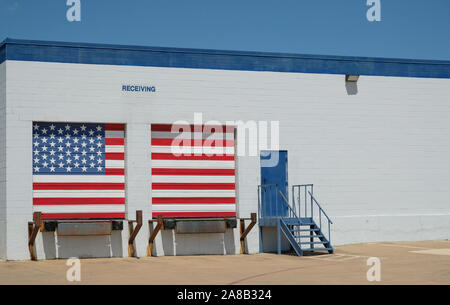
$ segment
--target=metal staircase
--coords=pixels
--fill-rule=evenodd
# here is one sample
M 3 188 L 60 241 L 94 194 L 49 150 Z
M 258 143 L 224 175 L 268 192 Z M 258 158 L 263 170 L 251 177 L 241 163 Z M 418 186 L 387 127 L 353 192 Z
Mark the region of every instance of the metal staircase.
M 332 254 L 334 250 L 331 241 L 330 231 L 332 222 L 313 194 L 313 184 L 292 185 L 292 204 L 290 204 L 286 196 L 275 184 L 258 186 L 258 206 L 259 224 L 261 227 L 266 226 L 273 226 L 277 227 L 277 252 L 281 255 L 281 232 L 284 235 L 297 255 L 303 256 L 305 252 L 313 252 L 326 251 Z

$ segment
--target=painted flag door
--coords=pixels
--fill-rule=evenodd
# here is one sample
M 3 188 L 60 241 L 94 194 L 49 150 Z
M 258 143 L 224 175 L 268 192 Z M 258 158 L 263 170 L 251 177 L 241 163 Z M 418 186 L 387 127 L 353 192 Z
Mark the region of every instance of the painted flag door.
M 98 124 L 33 122 L 33 210 L 42 212 L 43 219 L 102 219 L 125 218 L 124 140 L 125 134 L 123 124 Z
M 236 217 L 235 166 L 235 143 L 234 127 L 226 126 L 202 126 L 184 125 L 174 126 L 170 124 L 153 124 L 151 128 L 152 162 L 152 217 L 162 216 L 167 217 Z

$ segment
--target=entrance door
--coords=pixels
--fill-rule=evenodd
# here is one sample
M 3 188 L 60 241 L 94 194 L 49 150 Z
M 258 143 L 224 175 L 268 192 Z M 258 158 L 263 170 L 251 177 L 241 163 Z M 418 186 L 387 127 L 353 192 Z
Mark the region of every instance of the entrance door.
M 287 206 L 283 203 L 283 199 L 279 192 L 281 192 L 287 200 L 288 196 L 288 182 L 287 159 L 287 151 L 260 151 L 261 173 L 261 183 L 262 187 L 261 192 L 261 201 L 262 203 L 263 217 L 278 216 L 283 216 L 287 215 L 288 210 Z

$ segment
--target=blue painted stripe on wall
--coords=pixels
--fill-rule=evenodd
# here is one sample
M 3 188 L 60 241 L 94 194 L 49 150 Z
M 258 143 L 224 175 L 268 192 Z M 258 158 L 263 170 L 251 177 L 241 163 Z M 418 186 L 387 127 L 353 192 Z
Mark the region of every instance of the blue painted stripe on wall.
M 14 40 L 8 39 L 3 42 L 6 47 L 4 58 L 0 57 L 0 62 L 11 60 L 92 64 L 142 66 L 233 70 L 286 72 L 344 74 L 439 78 L 450 78 L 450 62 L 446 61 L 418 60 L 392 59 L 356 57 L 309 55 L 211 50 L 147 47 L 78 43 Z

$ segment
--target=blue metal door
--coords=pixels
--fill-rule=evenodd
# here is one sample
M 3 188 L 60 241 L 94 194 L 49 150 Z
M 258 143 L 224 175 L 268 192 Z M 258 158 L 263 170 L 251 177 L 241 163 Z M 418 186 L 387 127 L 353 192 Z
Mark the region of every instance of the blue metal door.
M 279 192 L 283 193 L 286 199 L 288 198 L 288 192 L 287 151 L 260 151 L 261 173 L 261 197 L 263 217 L 286 216 L 288 212 L 288 208 Z

